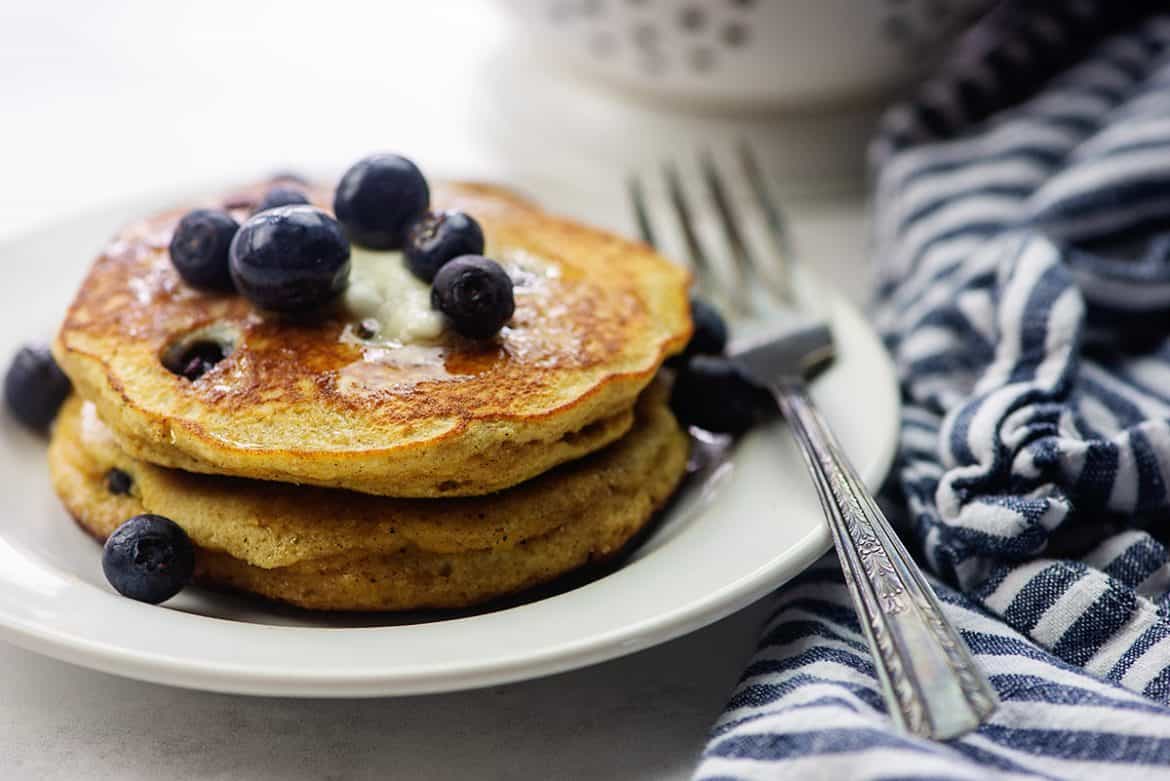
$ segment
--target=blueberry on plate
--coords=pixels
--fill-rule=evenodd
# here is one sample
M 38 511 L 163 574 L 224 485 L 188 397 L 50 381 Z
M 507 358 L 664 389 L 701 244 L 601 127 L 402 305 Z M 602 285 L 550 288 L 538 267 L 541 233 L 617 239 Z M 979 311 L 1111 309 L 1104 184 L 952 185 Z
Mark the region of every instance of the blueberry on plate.
M 324 211 L 306 204 L 279 207 L 258 213 L 245 222 L 232 242 L 230 250 L 230 272 L 237 289 L 258 307 L 282 313 L 297 313 L 311 311 L 333 300 L 345 289 L 350 271 L 350 246 L 341 225 Z
M 712 306 L 699 298 L 692 298 L 690 302 L 692 319 L 694 326 L 692 337 L 681 354 L 672 358 L 667 364 L 678 369 L 684 365 L 687 359 L 695 355 L 721 355 L 725 352 L 729 338 L 728 328 L 720 313 Z
M 492 337 L 512 317 L 515 307 L 512 280 L 500 265 L 489 259 L 476 255 L 466 255 L 452 260 L 443 265 L 435 276 L 432 291 L 432 305 L 450 319 L 455 330 L 465 337 L 478 339 Z
M 731 362 L 724 357 L 698 355 L 689 359 L 676 376 L 671 397 L 671 407 L 683 425 L 692 425 L 716 433 L 739 434 L 745 431 L 770 411 L 775 411 L 775 403 L 767 391 L 754 384 Z
M 199 209 L 187 213 L 179 222 L 172 237 L 169 247 L 170 256 L 175 269 L 186 282 L 194 287 L 213 290 L 231 291 L 232 281 L 228 268 L 228 255 L 231 242 L 239 228 L 238 223 L 224 211 L 209 209 Z
M 117 528 L 104 544 L 102 563 L 104 574 L 111 585 L 121 594 L 132 599 L 153 604 L 158 604 L 174 596 L 192 581 L 195 563 L 194 546 L 182 528 L 168 518 L 150 513 L 132 517 Z
M 39 346 L 25 346 L 15 355 L 5 376 L 4 391 L 6 402 L 12 414 L 22 423 L 32 429 L 39 431 L 46 430 L 71 390 L 71 382 L 56 363 L 47 347 Z
M 303 191 L 297 188 L 288 186 L 275 186 L 268 190 L 252 212 L 254 214 L 281 206 L 294 205 L 308 205 L 310 201 Z
M 482 229 L 472 217 L 460 211 L 428 212 L 409 226 L 404 251 L 408 266 L 414 275 L 423 281 L 430 283 L 443 265 L 454 258 L 466 255 L 479 255 L 484 251 L 485 241 Z
M 408 227 L 427 211 L 429 204 L 429 188 L 423 174 L 413 162 L 395 154 L 379 154 L 362 159 L 347 170 L 337 186 L 334 202 L 334 212 L 338 220 L 344 225 L 349 237 L 354 243 L 367 248 L 389 250 L 402 248 Z

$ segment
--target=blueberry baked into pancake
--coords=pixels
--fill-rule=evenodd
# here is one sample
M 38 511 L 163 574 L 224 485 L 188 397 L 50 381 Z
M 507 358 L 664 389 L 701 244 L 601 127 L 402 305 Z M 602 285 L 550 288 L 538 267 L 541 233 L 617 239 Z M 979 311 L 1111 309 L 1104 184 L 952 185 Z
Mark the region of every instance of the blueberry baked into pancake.
M 127 597 L 163 602 L 192 580 L 253 593 L 312 609 L 387 610 L 467 606 L 533 586 L 621 550 L 671 496 L 685 473 L 690 441 L 671 408 L 687 410 L 688 424 L 735 407 L 718 403 L 727 367 L 698 354 L 722 351 L 727 331 L 715 313 L 700 304 L 688 301 L 688 275 L 646 246 L 555 216 L 498 186 L 468 183 L 429 184 L 413 162 L 385 153 L 360 160 L 333 187 L 286 176 L 244 187 L 206 203 L 145 218 L 121 231 L 93 262 L 48 353 L 31 347 L 19 353 L 4 383 L 12 413 L 36 428 L 52 424 L 49 463 L 53 485 L 73 518 L 104 544 L 103 565 L 111 584 Z M 659 370 L 673 355 L 674 395 Z

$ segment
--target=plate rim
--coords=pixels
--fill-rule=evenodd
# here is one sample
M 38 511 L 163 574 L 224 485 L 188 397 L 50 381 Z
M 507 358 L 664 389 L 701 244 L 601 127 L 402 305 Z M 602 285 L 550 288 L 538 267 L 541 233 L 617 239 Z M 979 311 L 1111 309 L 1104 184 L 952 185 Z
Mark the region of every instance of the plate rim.
M 701 603 L 687 605 L 636 625 L 550 648 L 528 657 L 467 664 L 455 670 L 437 665 L 389 672 L 350 670 L 336 674 L 285 672 L 219 665 L 211 669 L 195 662 L 93 641 L 62 632 L 45 631 L 22 621 L 13 622 L 0 611 L 0 638 L 20 648 L 82 667 L 137 680 L 203 691 L 251 696 L 278 696 L 308 698 L 368 698 L 448 693 L 513 683 L 575 670 L 632 654 L 689 634 L 737 612 L 800 573 L 833 547 L 826 525 L 810 532 L 776 559 L 792 556 L 798 562 L 782 580 L 760 574 L 777 566 L 775 560 L 715 592 Z M 385 632 L 395 627 L 359 627 L 347 631 Z M 212 621 L 235 622 L 215 617 L 192 616 Z M 297 627 L 274 627 L 298 632 Z

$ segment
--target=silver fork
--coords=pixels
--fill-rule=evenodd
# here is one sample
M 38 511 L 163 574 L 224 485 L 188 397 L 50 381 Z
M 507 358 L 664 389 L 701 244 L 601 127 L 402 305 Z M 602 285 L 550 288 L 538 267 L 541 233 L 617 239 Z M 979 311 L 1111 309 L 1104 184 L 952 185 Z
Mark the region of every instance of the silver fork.
M 901 728 L 915 735 L 941 740 L 959 736 L 978 727 L 997 707 L 997 698 L 961 637 L 944 616 L 934 593 L 881 512 L 807 392 L 805 377 L 817 365 L 833 358 L 833 339 L 829 323 L 810 314 L 793 281 L 785 224 L 749 146 L 738 149 L 737 167 L 742 169 L 743 183 L 770 234 L 777 263 L 769 270 L 746 239 L 747 229 L 726 178 L 709 154 L 699 159 L 699 177 L 730 261 L 721 275 L 715 265 L 712 238 L 704 239 L 696 219 L 698 198 L 686 188 L 676 166 L 665 167 L 665 199 L 679 226 L 683 246 L 703 290 L 728 306 L 737 326 L 750 321 L 767 336 L 750 348 L 734 353 L 730 359 L 751 379 L 771 392 L 797 439 L 814 483 L 879 676 L 888 709 Z M 657 245 L 650 203 L 643 180 L 633 177 L 628 183 L 633 210 L 644 241 Z M 776 327 L 774 320 L 792 320 L 795 314 L 800 324 Z M 756 291 L 767 293 L 767 304 L 761 304 Z M 774 273 L 781 263 L 785 273 Z

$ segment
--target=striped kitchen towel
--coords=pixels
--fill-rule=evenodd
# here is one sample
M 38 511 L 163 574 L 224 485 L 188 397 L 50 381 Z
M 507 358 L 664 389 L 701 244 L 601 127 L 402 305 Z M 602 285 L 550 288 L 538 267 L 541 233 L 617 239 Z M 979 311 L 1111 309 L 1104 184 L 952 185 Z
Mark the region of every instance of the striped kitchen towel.
M 881 277 L 877 317 L 898 368 L 904 404 L 900 449 L 890 492 L 906 538 L 936 578 L 939 596 L 999 692 L 1003 707 L 978 733 L 942 744 L 899 735 L 885 711 L 869 654 L 835 561 L 830 557 L 779 591 L 777 611 L 702 755 L 699 778 L 1170 778 L 1170 476 L 1170 3 L 1114 0 L 1004 2 L 971 33 L 915 99 L 888 112 L 875 145 L 874 250 Z

